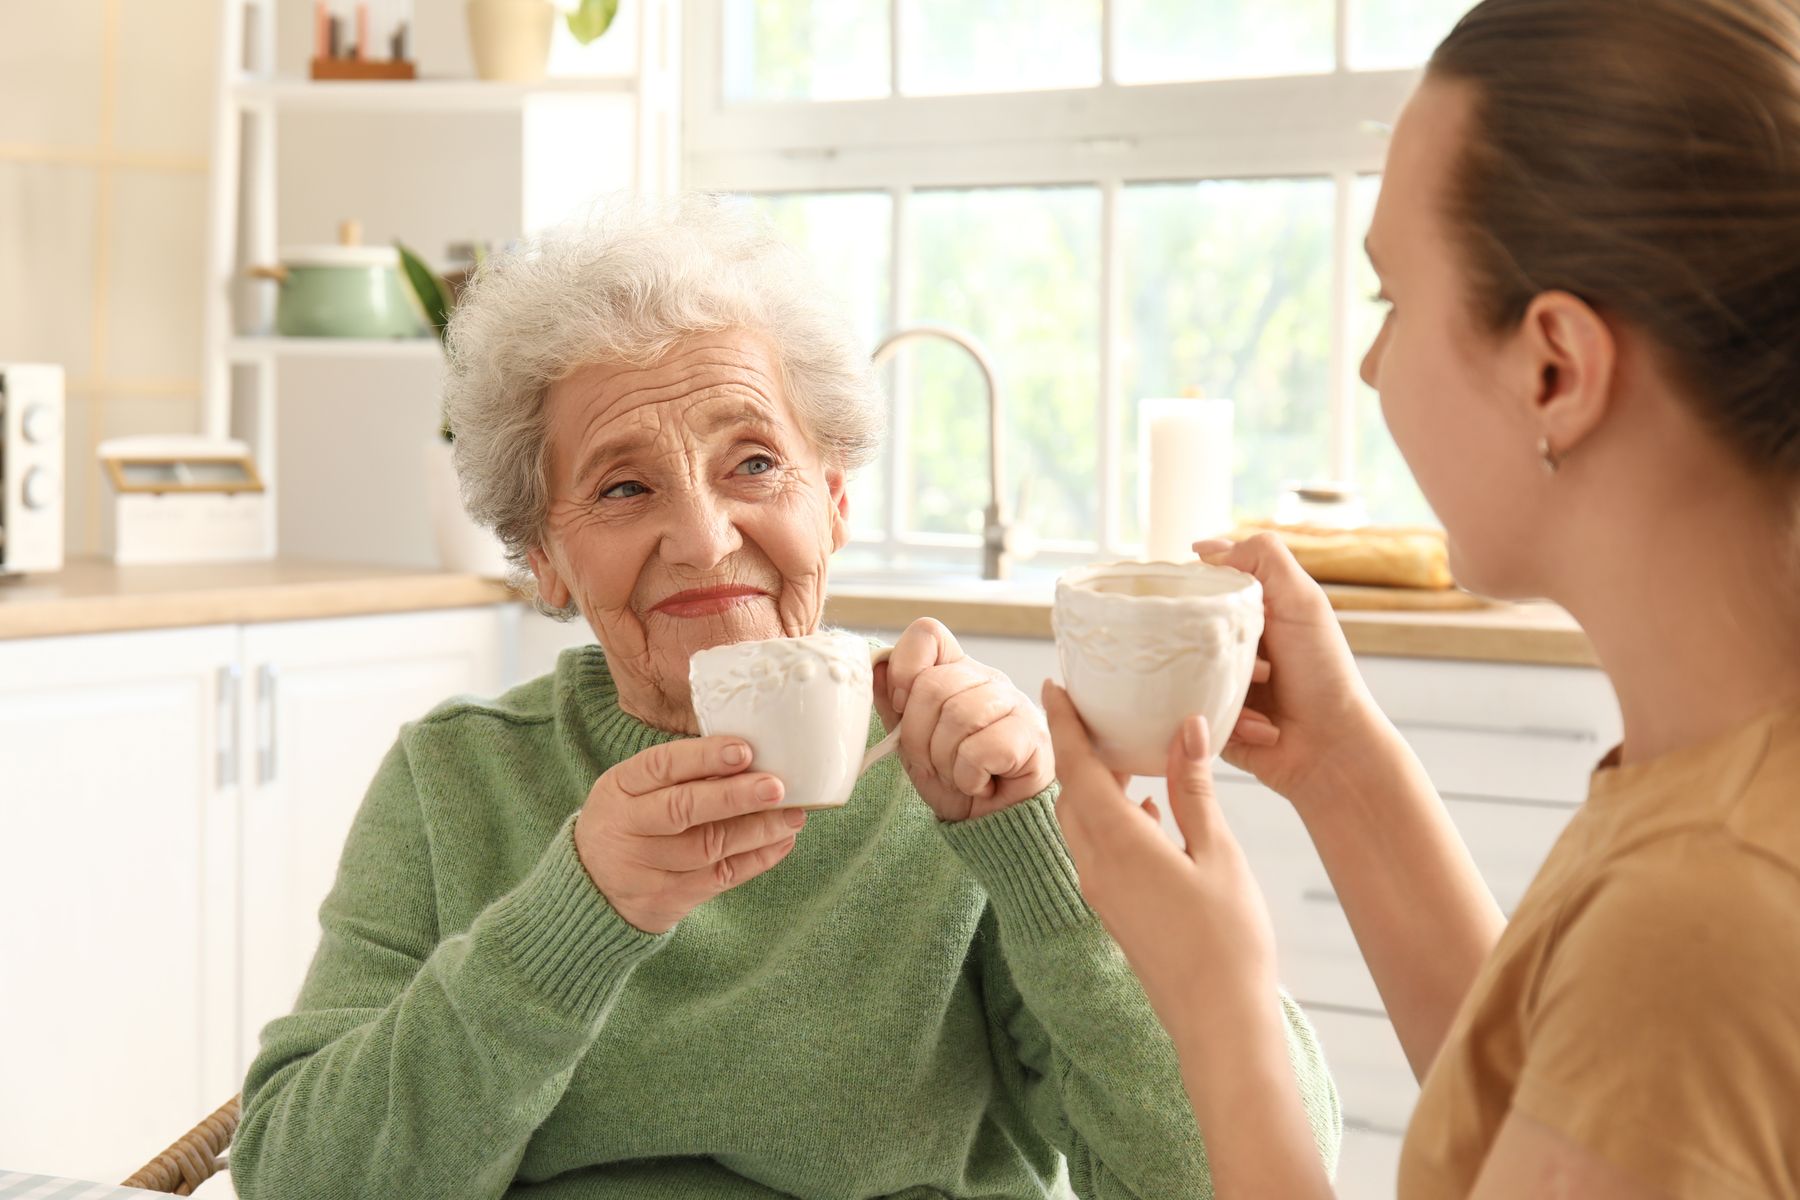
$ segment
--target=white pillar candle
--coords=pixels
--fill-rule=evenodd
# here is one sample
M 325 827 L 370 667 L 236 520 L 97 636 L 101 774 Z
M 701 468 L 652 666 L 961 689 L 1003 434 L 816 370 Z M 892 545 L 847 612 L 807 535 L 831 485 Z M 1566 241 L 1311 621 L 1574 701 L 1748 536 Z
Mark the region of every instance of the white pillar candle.
M 1233 407 L 1230 400 L 1191 397 L 1144 399 L 1140 409 L 1140 460 L 1143 470 L 1145 557 L 1152 561 L 1184 561 L 1192 559 L 1192 542 L 1225 533 L 1232 527 Z

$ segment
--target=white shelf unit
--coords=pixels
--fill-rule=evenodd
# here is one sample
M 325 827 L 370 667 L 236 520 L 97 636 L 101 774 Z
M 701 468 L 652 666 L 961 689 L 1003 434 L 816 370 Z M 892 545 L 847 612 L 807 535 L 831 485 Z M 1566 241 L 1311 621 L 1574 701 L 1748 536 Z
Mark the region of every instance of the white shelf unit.
M 362 448 L 366 468 L 357 476 L 354 456 L 319 461 L 332 433 L 395 438 L 404 424 L 372 411 L 385 399 L 421 408 L 420 391 L 435 391 L 440 353 L 435 339 L 282 338 L 271 334 L 275 284 L 247 281 L 248 266 L 278 263 L 282 246 L 332 242 L 338 218 L 359 218 L 374 245 L 400 237 L 430 259 L 450 241 L 479 237 L 505 243 L 571 215 L 597 194 L 625 189 L 661 196 L 678 186 L 678 0 L 623 0 L 619 20 L 596 47 L 606 52 L 600 70 L 525 84 L 473 79 L 462 0 L 415 0 L 413 47 L 422 75 L 413 81 L 316 82 L 304 77 L 312 6 L 302 0 L 222 0 L 216 73 L 204 336 L 203 433 L 248 441 L 271 491 L 266 540 L 271 553 L 322 553 L 333 539 L 330 525 L 313 520 L 316 506 L 344 521 L 355 505 L 335 502 L 336 492 L 370 478 L 369 460 L 395 464 L 380 497 L 365 498 L 377 524 L 393 509 L 407 510 L 386 539 L 419 554 L 424 491 L 420 450 L 408 445 Z M 338 405 L 279 404 L 278 382 L 296 372 Z M 283 474 L 280 433 L 305 446 L 306 472 Z M 330 431 L 315 423 L 371 412 L 370 428 Z M 361 408 L 340 403 L 362 372 L 368 381 Z M 348 530 L 369 557 L 387 557 L 365 530 Z M 306 535 L 285 548 L 283 530 Z M 323 478 L 327 466 L 346 472 L 346 478 Z
M 245 80 L 234 85 L 235 98 L 243 105 L 276 103 L 292 109 L 346 109 L 369 112 L 453 112 L 518 110 L 533 97 L 548 95 L 608 94 L 635 95 L 638 81 L 633 77 L 562 78 L 530 84 L 498 83 L 466 78 L 422 78 L 401 83 L 338 81 L 322 84 L 306 79 L 288 78 Z
M 283 356 L 352 359 L 433 359 L 441 352 L 436 338 L 374 339 L 257 336 L 233 337 L 227 344 L 226 357 L 232 365 L 252 365 Z

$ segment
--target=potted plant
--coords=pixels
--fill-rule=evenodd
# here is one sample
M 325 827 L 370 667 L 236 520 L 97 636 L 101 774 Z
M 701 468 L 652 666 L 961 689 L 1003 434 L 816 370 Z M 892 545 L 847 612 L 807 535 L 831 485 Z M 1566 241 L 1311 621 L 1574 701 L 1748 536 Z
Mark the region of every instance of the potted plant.
M 537 82 L 545 76 L 559 3 L 548 0 L 468 0 L 467 13 L 471 46 L 478 76 L 486 81 Z M 619 0 L 560 0 L 569 30 L 581 45 L 589 44 L 607 31 L 616 15 Z
M 492 532 L 477 524 L 465 510 L 453 459 L 454 433 L 441 407 L 438 432 L 426 449 L 427 486 L 441 562 L 446 569 L 504 579 L 510 571 L 502 544 Z M 432 270 L 418 255 L 396 241 L 404 274 L 441 347 L 462 286 L 471 271 L 463 270 L 443 276 Z M 479 242 L 473 249 L 477 269 L 486 255 Z

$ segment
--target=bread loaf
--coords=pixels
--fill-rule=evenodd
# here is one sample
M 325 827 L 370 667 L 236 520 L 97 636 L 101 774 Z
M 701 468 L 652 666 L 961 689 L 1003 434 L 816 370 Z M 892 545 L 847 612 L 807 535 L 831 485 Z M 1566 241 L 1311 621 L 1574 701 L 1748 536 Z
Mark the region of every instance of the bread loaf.
M 1319 582 L 1439 590 L 1455 587 L 1449 568 L 1446 538 L 1441 530 L 1423 527 L 1371 527 L 1349 530 L 1303 525 L 1277 525 L 1271 522 L 1253 522 L 1241 526 L 1229 536 L 1236 542 L 1262 532 L 1272 533 L 1282 540 L 1306 572 Z

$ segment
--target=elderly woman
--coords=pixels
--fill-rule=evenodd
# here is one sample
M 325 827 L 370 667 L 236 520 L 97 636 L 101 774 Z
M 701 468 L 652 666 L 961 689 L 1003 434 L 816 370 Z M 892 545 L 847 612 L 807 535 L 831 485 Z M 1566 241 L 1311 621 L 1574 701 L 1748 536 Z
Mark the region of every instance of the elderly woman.
M 865 774 L 846 808 L 802 818 L 739 739 L 696 736 L 686 666 L 694 650 L 739 640 L 806 635 L 820 626 L 829 556 L 846 541 L 847 474 L 870 458 L 882 418 L 866 360 L 781 243 L 744 211 L 705 199 L 626 208 L 488 263 L 452 325 L 449 407 L 467 499 L 533 578 L 540 607 L 588 622 L 599 644 L 564 653 L 553 672 L 490 702 L 457 697 L 404 729 L 368 791 L 321 914 L 323 938 L 293 1014 L 269 1024 L 246 1084 L 233 1170 L 245 1196 L 992 1197 L 1044 1197 L 1063 1165 L 1079 1195 L 1167 1199 L 1211 1194 L 1206 1165 L 1172 1046 L 1114 944 L 1083 901 L 1054 817 L 1051 748 L 1039 713 L 1003 676 L 966 658 L 945 628 L 927 620 L 906 631 L 876 683 L 882 720 L 901 729 L 900 752 Z M 1322 1154 L 1336 1155 L 1336 1100 L 1309 1029 L 1288 1006 L 1289 1045 Z

